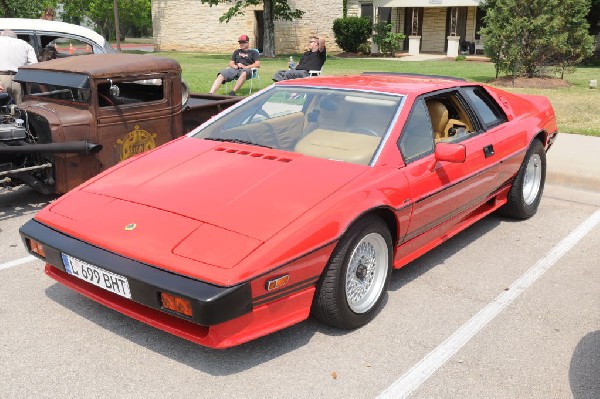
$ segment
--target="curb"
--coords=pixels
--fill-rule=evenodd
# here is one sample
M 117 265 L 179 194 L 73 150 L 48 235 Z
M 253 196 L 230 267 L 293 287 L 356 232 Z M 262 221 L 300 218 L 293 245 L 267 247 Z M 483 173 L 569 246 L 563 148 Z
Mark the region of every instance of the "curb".
M 596 192 L 600 192 L 600 137 L 586 136 L 564 133 L 559 133 L 555 142 L 549 150 L 547 154 L 547 164 L 546 183 L 571 188 L 579 189 Z

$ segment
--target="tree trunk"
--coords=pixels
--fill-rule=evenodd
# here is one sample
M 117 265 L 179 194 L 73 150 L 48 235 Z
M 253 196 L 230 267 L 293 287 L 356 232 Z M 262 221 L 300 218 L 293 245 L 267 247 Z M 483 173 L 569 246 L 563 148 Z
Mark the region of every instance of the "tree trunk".
M 114 10 L 115 34 L 116 39 L 117 51 L 121 53 L 121 49 L 120 40 L 121 40 L 120 33 L 119 13 L 118 0 L 114 0 L 114 6 L 113 4 Z
M 274 28 L 274 9 L 273 0 L 264 0 L 264 9 L 263 13 L 264 23 L 263 50 L 263 57 L 275 57 Z

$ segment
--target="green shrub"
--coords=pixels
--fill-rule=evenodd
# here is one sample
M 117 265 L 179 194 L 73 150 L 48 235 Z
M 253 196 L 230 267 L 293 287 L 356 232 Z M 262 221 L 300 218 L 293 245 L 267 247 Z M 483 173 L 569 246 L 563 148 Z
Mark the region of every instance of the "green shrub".
M 342 50 L 346 52 L 358 52 L 358 49 L 361 44 L 365 43 L 372 33 L 372 21 L 368 19 L 357 17 L 347 17 L 334 20 L 333 26 L 333 30 L 335 37 L 335 41 Z
M 402 47 L 403 42 L 405 38 L 405 35 L 401 33 L 396 33 L 392 32 L 392 25 L 384 22 L 379 22 L 374 27 L 375 33 L 373 36 L 373 41 L 379 46 L 379 50 L 382 54 L 387 55 L 394 57 L 395 53 Z
M 370 55 L 371 53 L 371 44 L 368 42 L 367 42 L 360 44 L 358 47 L 358 52 L 363 54 L 366 55 Z

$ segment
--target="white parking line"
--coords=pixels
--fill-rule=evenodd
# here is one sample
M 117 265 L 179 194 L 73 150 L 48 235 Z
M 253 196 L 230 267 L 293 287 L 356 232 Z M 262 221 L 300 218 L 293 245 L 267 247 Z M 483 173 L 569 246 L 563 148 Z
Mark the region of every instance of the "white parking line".
M 29 255 L 29 256 L 11 261 L 6 263 L 0 264 L 0 270 L 6 269 L 26 263 L 36 259 L 33 255 Z
M 440 368 L 483 328 L 488 324 L 522 293 L 539 278 L 565 254 L 571 249 L 600 222 L 600 210 L 598 210 L 565 238 L 551 251 L 544 258 L 540 260 L 516 281 L 503 293 L 481 310 L 440 345 L 426 356 L 379 395 L 379 399 L 390 398 L 406 398 Z

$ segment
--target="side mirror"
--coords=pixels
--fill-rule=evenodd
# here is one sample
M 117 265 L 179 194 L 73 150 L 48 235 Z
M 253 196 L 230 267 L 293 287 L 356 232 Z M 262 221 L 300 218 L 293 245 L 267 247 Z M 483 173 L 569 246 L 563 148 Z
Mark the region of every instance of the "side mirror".
M 118 97 L 120 93 L 120 90 L 118 86 L 113 84 L 112 79 L 107 79 L 110 83 L 109 92 L 112 97 Z
M 433 171 L 438 161 L 444 161 L 454 163 L 461 163 L 465 162 L 466 158 L 466 148 L 463 144 L 441 143 L 437 143 L 435 146 L 435 158 L 432 162 L 429 168 L 430 171 Z

